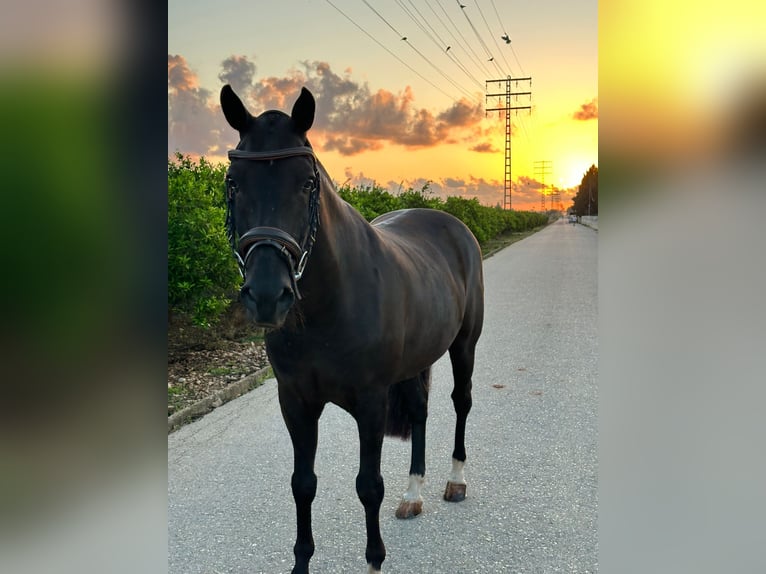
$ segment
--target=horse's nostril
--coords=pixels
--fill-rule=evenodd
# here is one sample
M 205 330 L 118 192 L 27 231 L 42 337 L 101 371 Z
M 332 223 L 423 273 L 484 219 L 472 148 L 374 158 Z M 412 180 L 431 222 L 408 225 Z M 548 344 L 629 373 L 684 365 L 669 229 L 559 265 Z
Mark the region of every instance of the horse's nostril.
M 279 301 L 282 302 L 291 301 L 294 297 L 292 289 L 288 287 L 284 287 L 279 297 Z

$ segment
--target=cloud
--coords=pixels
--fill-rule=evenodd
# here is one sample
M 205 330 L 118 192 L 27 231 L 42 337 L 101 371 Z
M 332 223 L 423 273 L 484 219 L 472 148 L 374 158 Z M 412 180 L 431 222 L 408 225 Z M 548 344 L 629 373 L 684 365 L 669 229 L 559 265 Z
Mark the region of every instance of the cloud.
M 169 90 L 189 90 L 198 89 L 198 84 L 197 79 L 188 67 L 185 59 L 179 55 L 172 55 L 168 54 L 168 80 Z
M 239 56 L 233 55 L 223 61 L 221 65 L 222 69 L 218 76 L 219 80 L 224 84 L 229 84 L 233 88 L 235 92 L 245 95 L 251 90 L 256 69 L 255 64 L 251 62 L 244 56 Z
M 252 114 L 257 115 L 267 110 L 276 109 L 289 112 L 302 87 L 307 87 L 314 95 L 317 105 L 316 118 L 309 138 L 320 148 L 349 156 L 382 149 L 386 145 L 398 145 L 409 149 L 426 148 L 445 143 L 454 144 L 460 142 L 479 151 L 494 151 L 480 140 L 487 137 L 482 128 L 484 118 L 482 104 L 462 99 L 444 109 L 433 110 L 416 105 L 414 91 L 408 86 L 397 92 L 384 89 L 372 90 L 367 83 L 354 80 L 351 68 L 338 73 L 325 61 L 304 61 L 281 76 L 258 77 L 256 64 L 246 56 L 233 55 L 223 60 L 218 78 L 222 84 L 230 84 Z M 217 101 L 218 86 L 212 87 L 213 91 L 200 86 L 196 75 L 181 55 L 168 55 L 169 153 L 178 150 L 184 153 L 211 154 L 232 146 L 237 135 L 225 123 Z
M 380 142 L 361 140 L 361 139 L 338 137 L 327 137 L 323 143 L 323 149 L 329 151 L 337 151 L 343 155 L 349 156 L 358 154 L 364 151 L 374 151 L 379 149 L 383 146 Z
M 474 104 L 463 98 L 448 109 L 439 114 L 438 119 L 446 125 L 454 127 L 467 127 L 476 125 L 480 122 L 484 115 L 482 103 Z
M 581 105 L 580 109 L 573 113 L 573 119 L 585 121 L 598 118 L 598 101 L 596 97 L 594 99 L 587 103 Z
M 220 144 L 219 140 L 222 127 L 220 113 L 210 102 L 212 92 L 199 86 L 198 79 L 188 66 L 186 61 L 182 56 L 168 54 L 168 150 L 169 154 L 179 151 L 192 154 L 206 155 L 217 152 Z
M 495 147 L 491 142 L 482 142 L 470 148 L 469 147 L 470 151 L 481 153 L 495 153 L 501 151 Z
M 466 183 L 464 179 L 456 179 L 447 177 L 442 182 L 448 187 L 456 187 L 454 188 L 465 187 Z

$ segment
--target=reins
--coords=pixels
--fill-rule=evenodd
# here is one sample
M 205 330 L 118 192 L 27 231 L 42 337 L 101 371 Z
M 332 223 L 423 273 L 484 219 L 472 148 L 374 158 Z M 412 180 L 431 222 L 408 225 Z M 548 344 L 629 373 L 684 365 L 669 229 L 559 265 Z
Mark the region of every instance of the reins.
M 247 260 L 256 247 L 266 245 L 274 247 L 286 260 L 291 271 L 291 279 L 293 290 L 297 298 L 302 299 L 297 283 L 301 279 L 315 242 L 319 223 L 319 210 L 320 180 L 316 157 L 313 149 L 307 145 L 276 150 L 255 152 L 239 150 L 229 150 L 228 155 L 230 160 L 272 161 L 298 156 L 307 155 L 311 157 L 314 165 L 314 184 L 309 197 L 309 225 L 300 243 L 290 234 L 278 228 L 262 226 L 251 228 L 237 239 L 234 203 L 235 189 L 236 185 L 230 178 L 226 179 L 227 196 L 226 209 L 226 224 L 227 236 L 242 276 L 244 279 Z

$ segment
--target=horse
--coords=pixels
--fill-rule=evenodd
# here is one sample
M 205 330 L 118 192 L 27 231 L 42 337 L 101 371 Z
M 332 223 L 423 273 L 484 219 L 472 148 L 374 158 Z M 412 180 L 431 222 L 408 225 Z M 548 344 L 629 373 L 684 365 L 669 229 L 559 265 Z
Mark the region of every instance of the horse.
M 425 434 L 431 365 L 448 351 L 455 383 L 451 396 L 457 415 L 451 472 L 443 498 L 456 503 L 465 498 L 465 426 L 472 403 L 471 395 L 475 350 L 483 324 L 483 275 L 481 251 L 473 234 L 460 220 L 442 211 L 418 208 L 389 212 L 368 223 L 357 210 L 341 199 L 306 136 L 315 119 L 316 101 L 304 86 L 289 115 L 273 109 L 253 117 L 228 84 L 220 92 L 221 109 L 229 125 L 239 133 L 239 144 L 227 153 L 230 161 L 226 177 L 226 231 L 244 280 L 239 294 L 254 324 L 265 329 L 265 347 L 277 381 L 280 409 L 293 445 L 294 463 L 291 484 L 296 510 L 297 531 L 292 574 L 306 574 L 315 548 L 311 526 L 311 506 L 318 487 L 314 467 L 318 438 L 318 420 L 328 401 L 350 413 L 356 421 L 360 443 L 360 460 L 355 489 L 364 508 L 367 539 L 365 555 L 369 573 L 379 573 L 387 552 L 380 533 L 379 514 L 385 490 L 380 467 L 384 434 L 412 440 L 409 484 L 395 513 L 398 518 L 411 518 L 422 512 L 425 471 Z

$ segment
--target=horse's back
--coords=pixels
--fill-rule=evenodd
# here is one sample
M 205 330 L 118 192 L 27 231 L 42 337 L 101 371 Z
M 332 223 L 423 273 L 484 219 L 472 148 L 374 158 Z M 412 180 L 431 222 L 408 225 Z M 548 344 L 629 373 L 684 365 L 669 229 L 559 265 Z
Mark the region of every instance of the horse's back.
M 417 297 L 424 308 L 434 310 L 436 301 L 441 299 L 440 309 L 453 305 L 460 307 L 459 318 L 463 329 L 480 330 L 483 316 L 483 274 L 481 248 L 470 229 L 460 220 L 448 213 L 433 209 L 413 208 L 385 213 L 371 222 L 381 240 L 399 263 L 395 272 L 414 277 L 414 283 L 428 288 L 419 290 Z M 406 283 L 403 276 L 400 281 Z
M 455 216 L 439 210 L 424 208 L 409 208 L 385 213 L 370 222 L 383 241 L 396 248 L 419 255 L 428 260 L 438 264 L 443 257 L 452 270 L 462 269 L 466 275 L 481 275 L 481 251 L 477 241 L 468 227 Z

